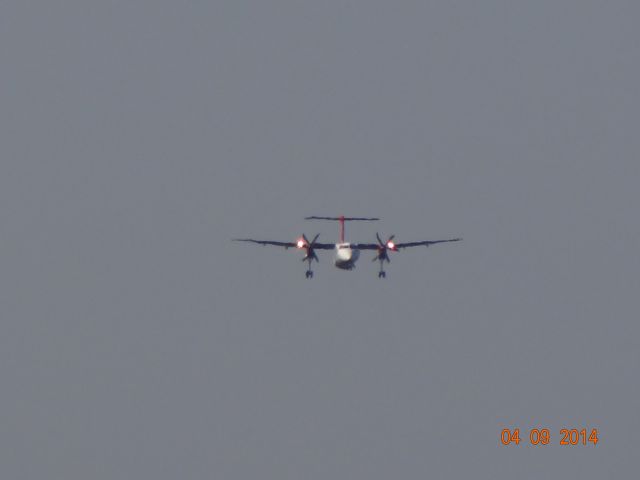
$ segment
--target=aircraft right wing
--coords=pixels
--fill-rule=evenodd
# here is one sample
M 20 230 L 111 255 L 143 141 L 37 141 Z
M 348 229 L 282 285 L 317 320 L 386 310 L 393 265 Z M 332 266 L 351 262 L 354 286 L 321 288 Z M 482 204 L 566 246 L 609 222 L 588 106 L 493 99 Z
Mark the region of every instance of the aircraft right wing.
M 264 246 L 266 245 L 270 245 L 282 247 L 286 249 L 291 248 L 303 248 L 306 246 L 304 244 L 300 246 L 295 242 L 282 242 L 278 241 L 262 240 L 250 239 L 232 239 L 233 241 L 244 242 L 249 242 L 259 244 Z M 329 250 L 333 250 L 336 246 L 334 244 L 318 243 L 313 242 L 313 249 Z

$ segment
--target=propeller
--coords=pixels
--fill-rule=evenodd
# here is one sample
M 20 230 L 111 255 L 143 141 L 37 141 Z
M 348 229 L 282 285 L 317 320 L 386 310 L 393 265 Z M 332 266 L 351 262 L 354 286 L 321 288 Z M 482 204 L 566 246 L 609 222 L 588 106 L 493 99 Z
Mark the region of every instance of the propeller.
M 320 262 L 315 252 L 314 247 L 315 243 L 319 236 L 319 232 L 311 241 L 311 243 L 303 232 L 302 237 L 297 240 L 296 245 L 298 249 L 305 249 L 306 253 L 302 261 L 307 261 L 311 262 L 313 260 Z
M 388 255 L 387 251 L 398 251 L 393 241 L 396 235 L 391 235 L 386 242 L 383 242 L 379 234 L 376 231 L 376 236 L 378 243 L 377 253 L 373 260 L 374 261 L 385 261 L 390 264 L 390 259 Z

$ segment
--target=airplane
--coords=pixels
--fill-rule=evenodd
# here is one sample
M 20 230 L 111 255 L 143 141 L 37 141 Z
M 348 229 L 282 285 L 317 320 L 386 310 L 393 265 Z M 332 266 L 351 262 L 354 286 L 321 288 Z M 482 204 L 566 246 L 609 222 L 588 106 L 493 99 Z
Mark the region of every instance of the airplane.
M 308 268 L 305 274 L 307 279 L 313 278 L 312 261 L 320 262 L 315 250 L 335 250 L 334 266 L 343 270 L 351 270 L 355 268 L 355 264 L 360 255 L 360 250 L 375 250 L 376 254 L 372 261 L 379 261 L 380 269 L 378 273 L 378 278 L 386 278 L 384 267 L 385 262 L 390 263 L 389 251 L 396 252 L 405 248 L 417 246 L 427 246 L 439 243 L 462 241 L 462 238 L 456 238 L 441 240 L 394 243 L 395 235 L 391 235 L 384 243 L 380 235 L 376 233 L 377 243 L 351 243 L 345 241 L 345 221 L 376 221 L 380 218 L 360 217 L 346 217 L 342 215 L 338 217 L 312 216 L 305 217 L 305 220 L 323 220 L 338 221 L 340 226 L 340 241 L 336 243 L 317 243 L 318 233 L 310 242 L 304 233 L 294 242 L 285 242 L 244 238 L 231 239 L 234 241 L 255 243 L 263 246 L 270 245 L 288 248 L 295 248 L 306 251 L 302 261 L 308 262 Z

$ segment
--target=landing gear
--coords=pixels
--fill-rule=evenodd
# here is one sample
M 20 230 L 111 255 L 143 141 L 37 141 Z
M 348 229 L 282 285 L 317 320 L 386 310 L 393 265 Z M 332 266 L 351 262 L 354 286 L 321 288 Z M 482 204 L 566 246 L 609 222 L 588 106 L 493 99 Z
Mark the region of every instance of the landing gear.
M 384 270 L 384 266 L 385 258 L 388 263 L 388 257 L 383 257 L 379 256 L 375 258 L 378 260 L 379 260 L 380 265 L 380 269 L 378 274 L 378 278 L 386 278 L 386 273 Z
M 314 273 L 311 268 L 313 258 L 312 256 L 308 256 L 303 259 L 303 261 L 308 261 L 308 269 L 305 273 L 305 277 L 308 278 L 306 279 L 313 278 L 313 273 Z

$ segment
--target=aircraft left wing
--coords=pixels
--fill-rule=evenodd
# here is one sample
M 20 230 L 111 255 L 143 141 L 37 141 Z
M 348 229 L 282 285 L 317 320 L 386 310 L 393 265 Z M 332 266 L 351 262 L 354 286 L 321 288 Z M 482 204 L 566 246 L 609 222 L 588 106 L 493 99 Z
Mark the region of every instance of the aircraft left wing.
M 453 238 L 455 239 L 450 239 L 431 241 L 420 241 L 416 242 L 396 243 L 394 248 L 399 249 L 417 246 L 427 246 L 440 243 L 453 242 L 461 241 L 461 238 Z
M 455 239 L 450 239 L 430 241 L 404 242 L 406 243 L 394 243 L 392 250 L 397 250 L 410 247 L 419 246 L 427 246 L 440 243 L 450 242 L 454 242 L 462 240 L 461 238 L 453 238 Z M 382 245 L 374 243 L 357 243 L 350 245 L 354 248 L 362 250 L 376 250 L 382 247 Z

